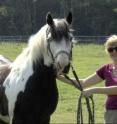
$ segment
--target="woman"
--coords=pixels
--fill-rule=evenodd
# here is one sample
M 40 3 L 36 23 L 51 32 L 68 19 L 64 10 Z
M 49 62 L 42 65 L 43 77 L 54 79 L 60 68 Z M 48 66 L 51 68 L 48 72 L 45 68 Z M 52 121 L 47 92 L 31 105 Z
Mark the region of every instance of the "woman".
M 93 94 L 102 94 L 107 95 L 106 105 L 105 106 L 106 110 L 105 115 L 105 123 L 113 124 L 117 124 L 117 35 L 112 35 L 114 36 L 109 37 L 106 42 L 105 44 L 105 48 L 106 52 L 107 52 L 112 60 L 112 63 L 106 64 L 104 65 L 95 72 L 95 73 L 84 79 L 80 79 L 81 84 L 83 88 L 83 90 L 82 94 L 86 97 L 88 97 L 92 95 Z M 105 80 L 105 87 L 93 87 L 89 88 L 89 87 L 98 83 L 102 81 Z M 71 82 L 66 79 L 65 80 L 62 76 L 58 76 L 58 79 L 67 83 L 73 84 Z M 77 84 L 77 83 L 73 78 L 74 83 Z

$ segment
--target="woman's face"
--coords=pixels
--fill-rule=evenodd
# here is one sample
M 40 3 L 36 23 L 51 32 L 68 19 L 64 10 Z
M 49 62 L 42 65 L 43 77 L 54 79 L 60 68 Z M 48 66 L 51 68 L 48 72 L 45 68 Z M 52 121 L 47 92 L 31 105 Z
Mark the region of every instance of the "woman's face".
M 117 43 L 116 45 L 112 45 L 107 47 L 107 50 L 111 58 L 114 62 L 117 62 Z

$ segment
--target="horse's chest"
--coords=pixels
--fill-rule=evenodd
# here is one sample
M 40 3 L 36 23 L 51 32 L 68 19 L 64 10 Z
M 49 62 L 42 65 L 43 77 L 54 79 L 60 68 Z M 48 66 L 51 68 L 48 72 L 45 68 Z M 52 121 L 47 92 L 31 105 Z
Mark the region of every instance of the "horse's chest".
M 36 73 L 34 73 L 28 80 L 26 84 L 26 86 L 24 92 L 20 92 L 18 95 L 16 104 L 15 109 L 16 114 L 18 111 L 21 115 L 23 114 L 27 115 L 27 113 L 31 115 L 36 115 L 38 112 L 38 116 L 44 115 L 48 114 L 49 116 L 54 111 L 57 105 L 58 99 L 58 92 L 56 84 L 55 78 L 50 75 L 49 76 L 46 74 L 40 75 Z
M 22 71 L 17 69 L 18 70 L 13 70 L 9 75 L 5 81 L 4 85 L 5 87 L 5 93 L 7 97 L 8 100 L 9 114 L 11 117 L 13 114 L 13 112 L 15 107 L 15 103 L 17 99 L 17 97 L 19 93 L 20 92 L 22 91 L 23 92 L 25 88 L 26 83 L 29 78 L 33 73 L 33 72 L 32 68 L 28 68 L 28 67 Z

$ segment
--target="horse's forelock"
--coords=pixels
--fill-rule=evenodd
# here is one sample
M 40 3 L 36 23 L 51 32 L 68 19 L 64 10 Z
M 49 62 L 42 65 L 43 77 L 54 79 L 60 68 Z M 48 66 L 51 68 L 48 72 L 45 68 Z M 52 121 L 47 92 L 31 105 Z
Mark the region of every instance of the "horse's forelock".
M 52 35 L 55 40 L 56 42 L 58 38 L 58 40 L 59 40 L 64 37 L 64 38 L 68 38 L 69 26 L 65 20 L 66 19 L 54 19 L 54 22 L 55 26 L 53 27 L 51 27 L 51 31 Z

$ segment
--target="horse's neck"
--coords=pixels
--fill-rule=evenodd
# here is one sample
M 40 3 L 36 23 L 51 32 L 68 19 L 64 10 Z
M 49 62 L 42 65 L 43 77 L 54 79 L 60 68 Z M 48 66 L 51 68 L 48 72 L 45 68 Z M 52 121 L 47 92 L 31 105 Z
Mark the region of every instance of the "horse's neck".
M 53 77 L 51 78 L 55 79 L 56 77 L 56 71 L 53 66 L 54 65 L 47 66 L 44 64 L 44 60 L 42 58 L 39 62 L 35 63 L 33 63 L 33 67 L 34 73 L 37 73 L 37 75 L 41 75 L 41 77 L 45 78 L 43 77 L 48 78 L 49 75 L 49 78 Z M 50 79 L 48 79 L 48 80 L 49 80 Z
M 46 34 L 47 26 L 46 24 L 45 26 L 41 28 L 41 30 L 34 35 L 30 37 L 28 47 L 18 56 L 13 64 L 13 65 L 17 67 L 17 66 L 21 66 L 25 64 L 27 62 L 25 61 L 29 61 L 32 64 L 38 62 L 36 61 L 41 61 L 42 58 L 43 60 L 44 65 L 49 67 L 52 63 L 52 58 L 48 55 L 47 48 Z

